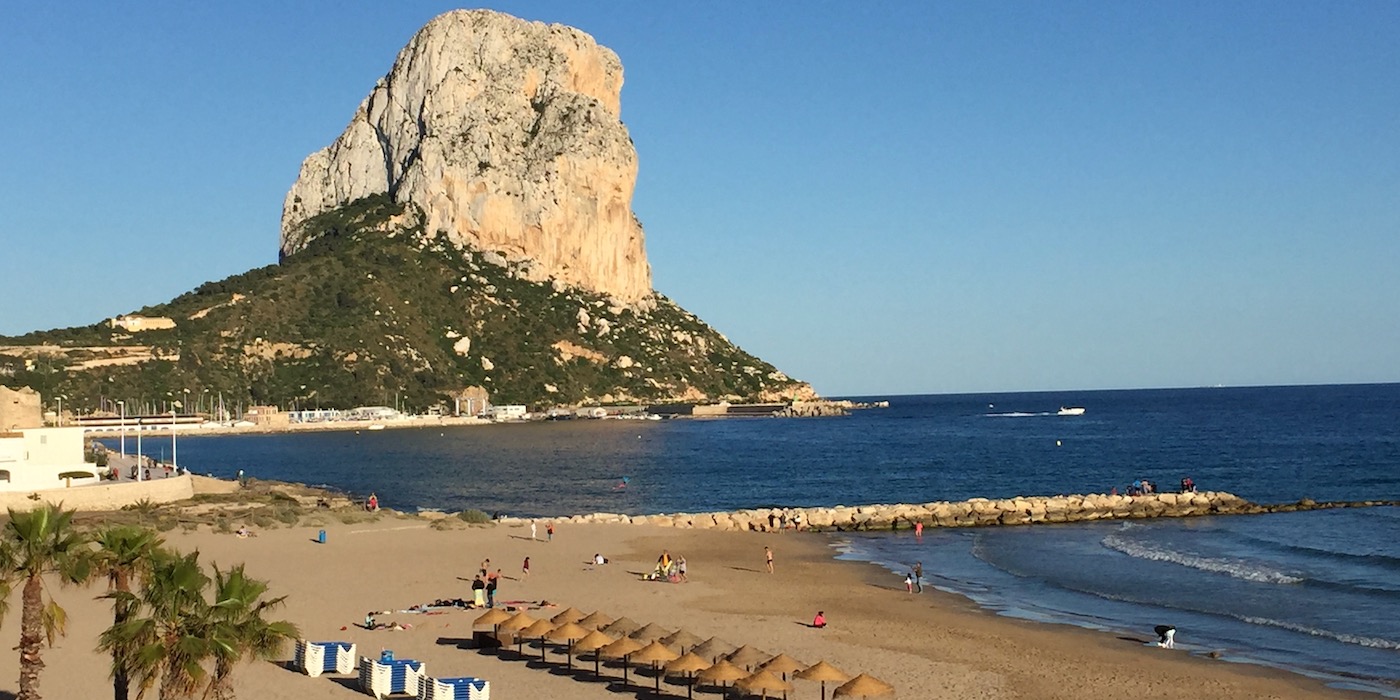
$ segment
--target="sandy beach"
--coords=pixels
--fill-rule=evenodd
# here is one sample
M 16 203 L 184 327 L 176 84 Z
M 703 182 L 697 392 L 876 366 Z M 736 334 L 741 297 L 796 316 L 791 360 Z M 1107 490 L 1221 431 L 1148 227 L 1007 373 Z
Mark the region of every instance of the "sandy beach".
M 356 626 L 368 611 L 400 610 L 441 598 L 469 598 L 470 579 L 486 557 L 504 573 L 498 601 L 549 601 L 560 606 L 533 612 L 546 618 L 569 606 L 720 638 L 812 663 L 823 658 L 850 674 L 865 672 L 894 684 L 899 698 L 1355 698 L 1376 696 L 1331 689 L 1307 678 L 1258 666 L 1230 663 L 1144 645 L 1150 630 L 1133 639 L 1069 627 L 1016 621 L 980 611 L 964 599 L 927 588 L 922 595 L 909 595 L 898 578 L 870 565 L 834 561 L 828 540 L 821 535 L 716 532 L 598 524 L 560 526 L 552 542 L 530 540 L 528 527 L 486 526 L 436 530 L 420 519 L 385 517 L 376 522 L 326 526 L 327 543 L 315 543 L 318 527 L 273 528 L 248 539 L 207 531 L 165 533 L 168 545 L 184 551 L 199 549 L 205 563 L 246 564 L 250 575 L 270 580 L 273 595 L 289 595 L 282 616 L 297 623 L 307 639 L 354 641 L 362 654 L 378 655 L 382 648 L 425 662 L 429 675 L 486 677 L 498 699 L 655 697 L 649 676 L 623 689 L 619 669 L 604 668 L 604 682 L 594 682 L 588 673 L 566 674 L 562 657 L 551 653 L 547 664 L 523 661 L 508 651 L 499 655 L 466 648 L 478 611 L 454 610 L 438 614 L 379 614 L 378 621 L 411 625 L 411 629 L 369 631 Z M 53 699 L 109 697 L 108 658 L 93 651 L 98 635 L 111 621 L 100 582 L 86 589 L 50 587 L 71 616 L 68 635 L 46 652 L 41 690 Z M 349 698 L 361 695 L 350 676 L 306 677 L 278 663 L 252 663 L 237 671 L 235 687 L 243 698 Z M 640 581 L 663 549 L 688 558 L 690 583 L 674 584 Z M 0 698 L 17 689 L 17 656 L 0 654 Z M 0 630 L 7 646 L 18 640 L 18 591 Z M 817 684 L 798 680 L 794 698 L 818 698 Z M 821 631 L 807 626 L 816 610 L 824 610 L 831 625 Z M 764 572 L 763 546 L 775 551 L 775 574 Z M 684 687 L 662 683 L 664 697 L 685 697 Z M 599 568 L 588 563 L 596 551 L 612 560 Z M 521 576 L 524 557 L 531 558 L 531 575 Z

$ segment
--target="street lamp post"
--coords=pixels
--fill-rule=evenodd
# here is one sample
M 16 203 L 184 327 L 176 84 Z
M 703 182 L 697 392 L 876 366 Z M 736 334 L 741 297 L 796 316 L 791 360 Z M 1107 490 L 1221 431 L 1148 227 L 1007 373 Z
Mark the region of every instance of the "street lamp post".
M 172 410 L 172 424 L 171 426 L 172 432 L 171 436 L 172 440 L 172 454 L 171 467 L 178 470 L 178 468 L 176 434 L 177 424 L 177 415 L 176 411 Z
M 63 396 L 59 395 L 57 398 L 57 403 L 58 405 L 56 417 L 56 427 L 62 427 L 62 404 Z
M 117 403 L 120 409 L 119 448 L 120 456 L 125 457 L 124 445 L 125 429 L 124 425 L 125 413 L 125 405 L 124 400 L 118 400 Z
M 140 416 L 138 416 L 136 434 L 136 481 L 142 481 L 143 473 L 141 440 L 143 429 L 143 422 Z

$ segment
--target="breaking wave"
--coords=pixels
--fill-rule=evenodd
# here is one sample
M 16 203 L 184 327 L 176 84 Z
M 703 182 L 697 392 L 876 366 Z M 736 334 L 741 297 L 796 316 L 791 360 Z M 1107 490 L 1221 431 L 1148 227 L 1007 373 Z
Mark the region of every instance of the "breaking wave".
M 1382 649 L 1400 649 L 1400 642 L 1381 638 L 1339 633 L 1289 622 L 1259 617 L 1238 617 L 1242 621 L 1252 624 L 1275 627 L 1361 646 Z
M 1238 579 L 1255 582 L 1279 584 L 1295 584 L 1303 582 L 1303 578 L 1238 559 L 1208 557 L 1179 552 L 1163 547 L 1157 547 L 1133 541 L 1116 534 L 1110 534 L 1103 538 L 1102 544 L 1111 549 L 1135 558 L 1172 563 L 1200 570 L 1225 574 Z

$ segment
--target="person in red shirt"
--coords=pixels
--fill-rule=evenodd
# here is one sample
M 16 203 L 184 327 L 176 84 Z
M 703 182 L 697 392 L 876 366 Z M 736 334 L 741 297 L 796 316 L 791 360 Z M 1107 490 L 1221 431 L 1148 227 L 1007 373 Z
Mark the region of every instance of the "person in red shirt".
M 824 628 L 827 623 L 823 611 L 818 611 L 813 620 L 812 627 L 817 628 Z

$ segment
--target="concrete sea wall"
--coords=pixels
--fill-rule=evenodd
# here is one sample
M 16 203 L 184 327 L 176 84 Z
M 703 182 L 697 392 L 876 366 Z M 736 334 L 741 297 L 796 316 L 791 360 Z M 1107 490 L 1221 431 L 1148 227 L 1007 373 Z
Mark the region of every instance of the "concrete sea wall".
M 1290 504 L 1260 505 L 1226 492 L 1200 492 L 1183 494 L 1167 493 L 1133 496 L 1103 494 L 1018 497 L 997 500 L 977 498 L 959 502 L 940 501 L 921 504 L 887 504 L 802 508 L 764 508 L 723 512 L 638 515 L 595 513 L 562 518 L 568 522 L 604 522 L 646 524 L 671 527 L 749 531 L 775 531 L 800 524 L 801 528 L 822 531 L 885 530 L 912 528 L 917 521 L 928 527 L 964 527 L 1078 522 L 1100 520 L 1266 513 L 1330 508 L 1400 505 L 1393 501 L 1320 502 L 1305 500 Z M 504 518 L 502 524 L 515 524 L 529 519 Z
M 89 485 L 32 491 L 17 491 L 0 493 L 0 509 L 11 508 L 17 511 L 28 511 L 44 503 L 62 504 L 64 508 L 82 511 L 111 511 L 146 500 L 155 503 L 166 503 L 189 499 L 194 495 L 193 483 L 190 475 L 135 482 Z

